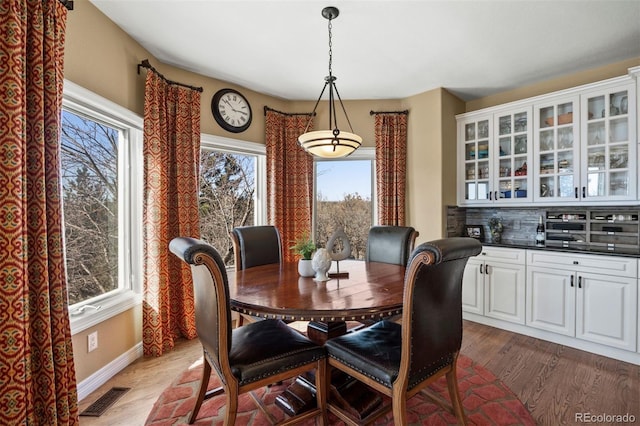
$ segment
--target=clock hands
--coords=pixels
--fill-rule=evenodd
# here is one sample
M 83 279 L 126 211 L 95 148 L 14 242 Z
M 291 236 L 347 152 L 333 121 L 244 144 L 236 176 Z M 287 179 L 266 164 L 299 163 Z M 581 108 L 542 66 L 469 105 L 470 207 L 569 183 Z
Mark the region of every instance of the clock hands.
M 222 101 L 228 105 L 231 109 L 233 112 L 242 114 L 246 116 L 249 114 L 245 111 L 235 109 L 228 99 L 223 98 Z

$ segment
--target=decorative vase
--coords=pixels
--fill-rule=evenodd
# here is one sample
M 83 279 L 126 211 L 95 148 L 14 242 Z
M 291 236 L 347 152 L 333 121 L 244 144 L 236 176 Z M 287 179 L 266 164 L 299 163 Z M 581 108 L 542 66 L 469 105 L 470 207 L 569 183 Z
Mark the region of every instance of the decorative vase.
M 319 248 L 315 253 L 312 260 L 312 266 L 315 273 L 314 281 L 327 281 L 330 279 L 327 274 L 331 266 L 332 259 L 330 254 L 327 249 L 323 248 Z
M 312 277 L 316 274 L 313 268 L 312 261 L 311 259 L 300 259 L 298 263 L 298 271 L 300 276 L 305 277 Z

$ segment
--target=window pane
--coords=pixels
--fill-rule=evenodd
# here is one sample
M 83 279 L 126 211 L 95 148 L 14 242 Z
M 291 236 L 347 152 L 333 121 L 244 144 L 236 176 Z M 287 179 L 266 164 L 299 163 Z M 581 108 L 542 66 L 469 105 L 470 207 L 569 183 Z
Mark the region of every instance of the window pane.
M 241 226 L 250 226 L 255 224 L 255 201 L 256 187 L 255 178 L 256 156 L 203 149 L 201 153 L 200 172 L 200 227 L 201 237 L 212 245 L 218 250 L 227 266 L 234 264 L 232 243 L 229 234 L 234 227 Z
M 118 288 L 118 147 L 121 131 L 63 109 L 62 118 L 61 162 L 63 201 L 64 206 L 65 249 L 68 282 L 69 306 L 103 294 Z
M 319 246 L 325 247 L 327 242 L 337 227 L 342 226 L 349 239 L 352 251 L 351 257 L 357 259 L 364 259 L 368 231 L 372 224 L 372 160 L 342 160 L 340 161 L 317 161 L 316 166 L 316 222 L 315 239 Z

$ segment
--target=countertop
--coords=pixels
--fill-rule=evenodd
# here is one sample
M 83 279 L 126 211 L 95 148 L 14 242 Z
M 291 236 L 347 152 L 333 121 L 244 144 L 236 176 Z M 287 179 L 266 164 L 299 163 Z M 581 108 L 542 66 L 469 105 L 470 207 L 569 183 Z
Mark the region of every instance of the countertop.
M 485 246 L 523 249 L 527 249 L 562 252 L 569 253 L 594 254 L 628 257 L 636 258 L 640 258 L 640 250 L 636 249 L 628 249 L 616 247 L 596 246 L 590 246 L 586 244 L 582 246 L 575 247 L 564 247 L 552 245 L 537 245 L 534 241 L 520 240 L 503 240 L 499 243 L 485 242 L 481 243 Z

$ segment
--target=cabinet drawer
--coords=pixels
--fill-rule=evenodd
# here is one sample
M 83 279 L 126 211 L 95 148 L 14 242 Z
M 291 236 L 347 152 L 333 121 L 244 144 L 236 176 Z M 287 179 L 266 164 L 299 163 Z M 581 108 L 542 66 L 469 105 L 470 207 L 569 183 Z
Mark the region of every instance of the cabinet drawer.
M 475 258 L 482 261 L 505 262 L 513 264 L 519 264 L 524 265 L 526 260 L 525 249 L 513 249 L 488 246 L 483 246 L 482 252 Z
M 527 264 L 533 266 L 556 268 L 567 270 L 574 270 L 580 272 L 587 272 L 634 278 L 638 277 L 638 261 L 633 258 L 599 255 L 572 254 L 538 250 L 527 250 Z

